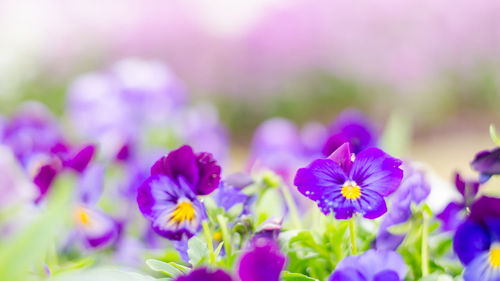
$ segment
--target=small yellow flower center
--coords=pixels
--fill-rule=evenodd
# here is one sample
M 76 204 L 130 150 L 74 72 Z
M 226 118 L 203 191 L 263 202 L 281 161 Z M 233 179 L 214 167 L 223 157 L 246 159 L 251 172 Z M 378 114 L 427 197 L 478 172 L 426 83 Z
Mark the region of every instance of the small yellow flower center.
M 492 267 L 500 267 L 500 246 L 497 246 L 492 249 L 491 248 L 489 255 L 490 253 L 489 260 Z
M 347 199 L 358 199 L 361 195 L 361 190 L 359 186 L 353 181 L 346 181 L 343 186 L 341 190 L 341 194 Z
M 195 215 L 195 211 L 191 203 L 189 202 L 182 202 L 178 204 L 176 209 L 174 210 L 170 219 L 171 222 L 180 223 L 186 220 L 190 221 L 194 219 Z
M 221 241 L 222 239 L 222 233 L 220 232 L 215 232 L 213 236 L 213 240 L 217 241 Z
M 75 221 L 80 224 L 84 226 L 88 226 L 91 222 L 90 216 L 89 215 L 87 211 L 82 207 L 79 207 L 75 210 L 74 215 Z

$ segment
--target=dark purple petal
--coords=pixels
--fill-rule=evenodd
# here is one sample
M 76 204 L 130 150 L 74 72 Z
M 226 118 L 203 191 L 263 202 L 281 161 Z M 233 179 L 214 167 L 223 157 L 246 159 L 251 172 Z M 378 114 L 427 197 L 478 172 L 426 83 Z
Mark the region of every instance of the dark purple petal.
M 52 183 L 59 171 L 60 170 L 56 168 L 51 164 L 46 164 L 48 165 L 43 165 L 39 170 L 33 180 L 35 184 L 38 188 L 39 190 L 39 194 L 35 201 L 37 203 L 43 199 L 49 190 Z
M 500 174 L 500 147 L 490 151 L 483 151 L 477 154 L 474 159 L 471 163 L 472 168 L 477 171 L 483 174 L 490 175 Z
M 79 151 L 70 159 L 64 165 L 80 173 L 82 173 L 86 168 L 92 159 L 94 155 L 95 151 L 95 146 L 93 145 L 88 145 Z
M 352 145 L 350 141 L 344 134 L 340 133 L 332 135 L 328 138 L 322 149 L 322 153 L 325 157 L 331 154 L 335 151 L 339 149 L 344 143 L 348 143 L 349 146 L 351 151 L 354 151 L 354 147 Z
M 454 230 L 462 223 L 464 219 L 464 215 L 461 215 L 461 214 L 465 207 L 463 204 L 458 203 L 454 202 L 450 202 L 441 213 L 439 213 L 436 217 L 443 222 L 441 227 L 443 231 L 450 231 Z
M 278 281 L 285 264 L 285 256 L 280 251 L 279 245 L 275 242 L 269 239 L 261 238 L 252 243 L 248 249 L 243 254 L 239 263 L 238 272 L 241 281 Z
M 161 158 L 152 166 L 151 171 L 151 175 L 166 175 L 177 181 L 179 176 L 181 176 L 194 188 L 198 184 L 199 178 L 199 173 L 196 156 L 190 146 L 185 145 L 172 151 L 166 156 Z
M 335 162 L 329 159 L 317 159 L 311 163 L 308 167 L 299 169 L 295 177 L 294 183 L 298 188 L 301 193 L 312 200 L 316 201 L 322 197 L 324 193 L 331 193 L 331 189 L 336 190 L 342 187 L 347 178 L 342 168 Z
M 369 219 L 375 219 L 387 212 L 387 209 L 385 201 L 381 195 L 371 190 L 361 190 L 361 196 L 356 199 L 346 199 L 341 193 L 340 188 L 328 194 L 324 195 L 320 200 L 318 205 L 323 212 L 324 213 L 329 210 L 333 210 L 336 219 L 347 219 L 351 218 L 353 214 L 358 213 Z
M 196 193 L 199 195 L 207 195 L 213 192 L 219 185 L 220 180 L 221 168 L 214 159 L 212 153 L 203 152 L 198 154 L 196 158 L 199 171 L 199 181 L 196 187 Z
M 331 281 L 372 281 L 366 279 L 361 272 L 359 272 L 356 268 L 352 267 L 347 267 L 345 268 L 337 270 L 335 270 L 328 280 Z
M 340 147 L 330 154 L 327 158 L 330 159 L 335 162 L 344 170 L 345 174 L 349 174 L 351 169 L 352 164 L 352 160 L 351 158 L 352 156 L 349 143 L 345 143 L 340 146 Z
M 490 218 L 495 218 L 500 217 L 500 198 L 483 196 L 477 200 L 471 205 L 470 210 L 470 218 L 478 222 L 484 222 L 485 219 Z
M 488 230 L 489 235 L 491 240 L 497 243 L 500 243 L 500 217 L 497 217 L 493 218 L 488 218 L 485 220 L 485 224 Z
M 368 148 L 357 155 L 352 167 L 350 175 L 350 179 L 356 182 L 361 189 L 369 189 L 374 191 L 383 196 L 387 196 L 396 190 L 399 186 L 403 177 L 403 171 L 399 167 L 402 163 L 402 161 L 387 154 L 381 150 L 376 148 Z
M 221 269 L 216 269 L 216 270 L 205 268 L 199 268 L 192 271 L 187 275 L 181 276 L 174 280 L 177 281 L 233 281 L 232 277 Z
M 467 265 L 468 264 L 482 253 L 488 250 L 490 246 L 491 241 L 487 231 L 479 224 L 471 220 L 466 220 L 457 230 L 453 239 L 453 247 L 455 252 L 463 264 Z
M 475 258 L 466 266 L 463 277 L 465 281 L 496 281 L 500 280 L 500 270 L 491 266 L 490 260 L 490 256 L 489 252 L 484 252 Z

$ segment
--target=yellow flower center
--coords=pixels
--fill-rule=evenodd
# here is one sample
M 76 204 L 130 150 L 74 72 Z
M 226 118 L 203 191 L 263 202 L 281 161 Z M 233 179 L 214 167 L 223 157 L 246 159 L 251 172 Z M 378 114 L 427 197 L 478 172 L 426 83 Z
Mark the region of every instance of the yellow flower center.
M 222 239 L 222 233 L 220 232 L 215 232 L 213 236 L 213 239 L 216 241 L 221 241 Z
M 194 219 L 195 215 L 195 211 L 191 203 L 189 202 L 182 202 L 178 204 L 176 209 L 174 210 L 170 219 L 171 222 L 180 223 L 186 220 L 190 221 Z
M 361 195 L 361 190 L 359 186 L 353 181 L 346 181 L 343 186 L 341 190 L 341 194 L 347 199 L 358 199 Z
M 489 255 L 490 253 L 489 260 L 492 267 L 500 267 L 500 246 L 497 246 L 492 249 L 491 248 Z
M 75 210 L 74 215 L 75 221 L 80 224 L 84 226 L 88 226 L 91 222 L 90 216 L 89 215 L 87 211 L 82 207 L 79 207 Z

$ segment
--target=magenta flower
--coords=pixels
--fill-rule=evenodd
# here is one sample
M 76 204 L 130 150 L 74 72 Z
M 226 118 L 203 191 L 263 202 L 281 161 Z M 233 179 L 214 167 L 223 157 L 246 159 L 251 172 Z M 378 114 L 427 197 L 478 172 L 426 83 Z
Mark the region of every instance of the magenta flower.
M 199 268 L 192 271 L 187 275 L 180 276 L 174 281 L 233 281 L 232 277 L 221 269 L 211 270 L 207 268 Z
M 399 186 L 403 177 L 403 171 L 399 166 L 403 163 L 399 160 L 376 148 L 369 148 L 362 151 L 354 157 L 350 152 L 349 144 L 345 143 L 327 158 L 315 160 L 305 168 L 298 169 L 294 183 L 302 194 L 317 203 L 322 212 L 326 215 L 333 211 L 337 219 L 348 219 L 357 213 L 362 214 L 365 218 L 374 219 L 384 214 L 387 210 L 384 198 L 396 190 Z
M 250 243 L 249 247 L 242 256 L 242 257 L 239 263 L 238 272 L 241 281 L 278 281 L 282 270 L 283 270 L 286 260 L 284 255 L 280 251 L 279 245 L 275 241 L 265 238 L 260 238 Z

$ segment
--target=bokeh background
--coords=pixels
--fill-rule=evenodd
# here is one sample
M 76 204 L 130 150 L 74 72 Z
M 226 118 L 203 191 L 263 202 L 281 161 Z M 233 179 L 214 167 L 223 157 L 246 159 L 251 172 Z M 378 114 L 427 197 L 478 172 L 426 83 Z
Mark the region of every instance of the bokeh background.
M 487 132 L 490 123 L 500 125 L 500 4 L 497 0 L 470 1 L 466 0 L 351 1 L 339 0 L 184 0 L 180 1 L 128 0 L 117 1 L 5 0 L 0 2 L 0 113 L 5 116 L 12 114 L 20 103 L 27 100 L 37 100 L 46 104 L 58 117 L 63 115 L 68 87 L 75 78 L 85 73 L 105 68 L 122 59 L 130 57 L 164 62 L 176 74 L 193 102 L 209 101 L 218 109 L 219 120 L 226 126 L 231 137 L 231 148 L 235 171 L 242 166 L 255 128 L 264 120 L 277 116 L 285 117 L 301 125 L 314 120 L 328 125 L 343 108 L 352 107 L 360 109 L 382 126 L 393 119 L 404 141 L 404 156 L 428 163 L 444 178 L 451 178 L 453 171 L 471 172 L 468 164 L 478 150 L 494 147 Z

